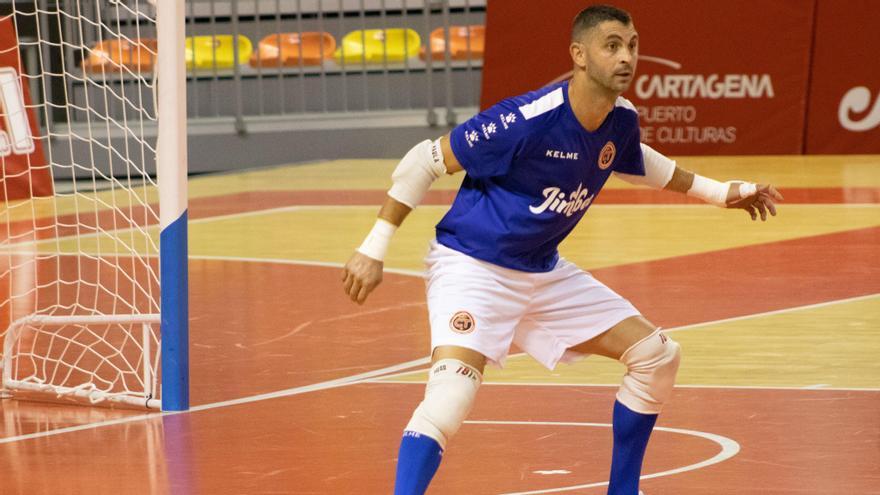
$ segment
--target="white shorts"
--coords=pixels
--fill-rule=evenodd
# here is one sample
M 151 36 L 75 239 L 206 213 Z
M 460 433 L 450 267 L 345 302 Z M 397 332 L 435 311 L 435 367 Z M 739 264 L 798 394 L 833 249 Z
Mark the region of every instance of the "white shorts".
M 552 271 L 543 273 L 531 273 L 506 268 L 476 259 L 432 241 L 426 261 L 427 298 L 431 330 L 432 350 L 439 346 L 457 346 L 475 350 L 487 357 L 491 364 L 502 367 L 512 342 L 550 370 L 559 362 L 585 357 L 568 349 L 601 334 L 623 320 L 640 314 L 631 303 L 573 264 L 561 258 Z

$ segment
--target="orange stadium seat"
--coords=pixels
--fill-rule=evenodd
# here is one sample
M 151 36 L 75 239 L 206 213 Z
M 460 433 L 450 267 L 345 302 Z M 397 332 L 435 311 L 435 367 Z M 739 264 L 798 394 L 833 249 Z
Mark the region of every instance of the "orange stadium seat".
M 305 32 L 301 33 L 289 32 L 266 35 L 258 44 L 257 49 L 250 58 L 250 65 L 254 67 L 268 67 L 310 65 L 320 65 L 323 59 L 327 59 L 332 57 L 337 45 L 335 38 L 328 32 Z
M 123 67 L 131 69 L 132 71 L 149 72 L 153 70 L 158 47 L 156 39 L 148 38 L 142 38 L 131 41 L 122 39 L 107 40 L 99 42 L 93 46 L 82 64 L 83 69 L 91 73 L 110 72 L 120 72 Z
M 386 59 L 389 62 L 401 62 L 406 59 L 418 55 L 421 41 L 417 32 L 411 29 L 394 28 L 392 29 L 379 29 L 359 30 L 348 33 L 343 39 L 340 47 L 336 51 L 334 55 L 338 63 L 344 62 L 348 64 L 358 64 L 364 62 L 371 64 L 383 63 Z
M 214 68 L 216 63 L 216 69 L 230 69 L 237 64 L 234 54 L 234 37 L 230 35 L 207 35 L 203 36 L 186 37 L 185 53 L 187 68 L 208 69 Z M 245 36 L 239 35 L 237 41 L 239 54 L 238 61 L 246 61 L 250 59 L 253 49 L 252 42 Z
M 485 25 L 475 25 L 471 26 L 449 26 L 450 56 L 452 60 L 482 59 L 484 54 L 485 40 Z M 445 41 L 443 28 L 437 28 L 430 34 L 430 46 L 432 60 L 445 60 Z M 426 51 L 423 47 L 420 54 L 422 61 L 426 59 Z

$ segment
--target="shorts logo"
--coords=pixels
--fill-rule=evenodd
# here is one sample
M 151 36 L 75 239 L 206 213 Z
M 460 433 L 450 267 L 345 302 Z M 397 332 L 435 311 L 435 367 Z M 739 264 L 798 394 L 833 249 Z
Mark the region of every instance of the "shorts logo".
M 475 328 L 475 321 L 471 314 L 465 311 L 459 311 L 452 316 L 449 323 L 450 329 L 458 333 L 465 334 L 473 332 Z
M 660 333 L 658 334 L 660 338 L 662 343 L 664 344 L 668 341 L 668 337 L 663 334 L 664 333 Z
M 616 147 L 612 141 L 608 141 L 604 146 L 601 151 L 598 161 L 598 165 L 600 169 L 604 170 L 610 167 L 615 157 L 616 153 Z

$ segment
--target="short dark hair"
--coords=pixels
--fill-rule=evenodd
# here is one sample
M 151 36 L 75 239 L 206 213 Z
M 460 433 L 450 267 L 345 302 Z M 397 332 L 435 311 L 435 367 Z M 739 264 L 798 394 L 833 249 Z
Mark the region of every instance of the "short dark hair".
M 625 25 L 631 24 L 632 20 L 629 13 L 621 9 L 612 6 L 599 4 L 588 7 L 579 12 L 572 22 L 572 40 L 577 41 L 585 32 L 606 21 L 618 21 Z

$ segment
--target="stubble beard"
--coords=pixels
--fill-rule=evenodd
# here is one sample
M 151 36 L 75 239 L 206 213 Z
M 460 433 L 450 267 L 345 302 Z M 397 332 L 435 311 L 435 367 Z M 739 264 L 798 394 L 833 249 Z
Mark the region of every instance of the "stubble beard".
M 597 74 L 592 70 L 588 70 L 588 76 L 599 88 L 610 95 L 618 96 L 628 89 L 632 81 L 632 77 L 626 83 L 619 83 L 615 80 L 615 76 L 613 73 L 609 75 Z

